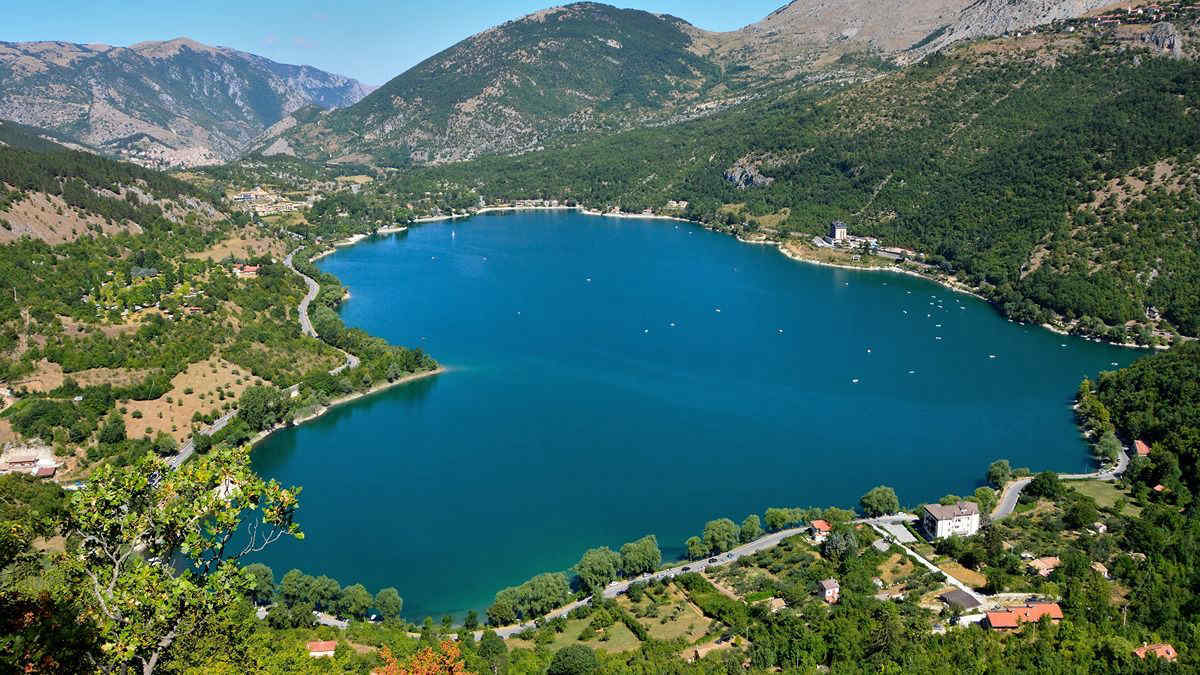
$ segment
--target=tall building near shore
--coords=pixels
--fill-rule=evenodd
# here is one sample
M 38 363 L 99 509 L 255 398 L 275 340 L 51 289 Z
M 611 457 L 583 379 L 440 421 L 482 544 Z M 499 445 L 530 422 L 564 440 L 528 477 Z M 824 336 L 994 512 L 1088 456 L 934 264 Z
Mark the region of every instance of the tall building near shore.
M 830 234 L 829 236 L 833 243 L 842 242 L 847 241 L 849 237 L 847 225 L 841 221 L 834 221 L 830 227 Z

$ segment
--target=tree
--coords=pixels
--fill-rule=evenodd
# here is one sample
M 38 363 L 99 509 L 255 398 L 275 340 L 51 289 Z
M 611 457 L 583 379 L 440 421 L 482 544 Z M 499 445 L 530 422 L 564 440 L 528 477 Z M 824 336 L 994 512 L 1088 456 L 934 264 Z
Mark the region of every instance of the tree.
M 374 601 L 375 608 L 379 611 L 380 616 L 386 621 L 396 620 L 400 618 L 403 607 L 403 601 L 397 590 L 392 587 L 381 589 L 376 595 Z
M 259 605 L 265 605 L 271 602 L 275 592 L 275 586 L 273 572 L 270 567 L 260 563 L 256 563 L 246 566 L 245 571 L 251 576 L 252 584 L 249 596 L 253 602 Z
M 482 634 L 477 653 L 491 668 L 494 675 L 504 669 L 507 662 L 508 649 L 503 639 L 499 637 L 495 631 L 487 630 Z
M 314 602 L 313 587 L 314 579 L 297 569 L 292 569 L 284 575 L 281 580 L 279 589 L 283 603 L 289 606 L 304 602 Z
M 594 651 L 586 646 L 577 644 L 564 647 L 554 654 L 547 671 L 547 675 L 589 675 L 598 669 L 598 661 Z
M 323 575 L 314 579 L 312 583 L 311 599 L 319 610 L 327 611 L 331 611 L 335 610 L 342 591 L 339 583 L 335 580 L 327 576 Z
M 468 631 L 475 631 L 479 626 L 479 622 L 478 613 L 474 610 L 469 610 L 467 613 L 462 626 Z
M 203 433 L 195 433 L 192 437 L 194 451 L 200 454 L 205 454 L 210 451 L 213 445 L 213 441 L 210 435 Z
M 1013 472 L 1009 461 L 1005 459 L 1001 459 L 991 463 L 988 468 L 986 478 L 989 483 L 998 487 L 1001 487 L 1013 478 Z
M 686 541 L 685 546 L 689 559 L 696 560 L 703 558 L 707 555 L 709 550 L 702 539 L 697 536 L 693 536 Z
M 996 506 L 998 499 L 996 491 L 990 487 L 982 486 L 975 490 L 974 495 L 974 499 L 979 506 L 981 513 L 986 514 L 990 513 Z
M 1060 479 L 1056 473 L 1048 471 L 1044 471 L 1036 475 L 1024 490 L 1025 495 L 1035 498 L 1042 497 L 1053 500 L 1058 498 L 1063 493 L 1063 489 Z
M 69 553 L 69 565 L 107 647 L 102 656 L 106 669 L 138 668 L 152 674 L 180 635 L 209 630 L 252 585 L 252 579 L 236 562 L 285 536 L 303 537 L 294 519 L 298 491 L 258 477 L 250 468 L 249 448 L 227 449 L 199 458 L 172 472 L 163 462 L 146 454 L 129 467 L 99 466 L 71 502 L 63 531 L 80 545 Z M 239 532 L 248 532 L 245 543 L 235 547 L 229 545 Z M 188 562 L 177 569 L 175 562 L 182 558 Z
M 598 594 L 610 583 L 616 579 L 621 565 L 621 556 L 606 547 L 587 550 L 576 565 L 575 570 L 584 589 L 591 594 Z
M 630 577 L 655 571 L 661 565 L 662 557 L 655 535 L 649 535 L 633 542 L 626 543 L 620 548 L 621 562 L 621 570 L 624 575 Z
M 823 555 L 832 561 L 839 564 L 857 555 L 858 549 L 857 539 L 853 533 L 836 531 L 828 536 L 823 546 Z
M 1116 460 L 1123 449 L 1122 445 L 1112 430 L 1108 430 L 1103 435 L 1095 447 L 1095 452 L 1097 456 L 1103 460 L 1112 461 Z
M 765 516 L 765 523 L 768 530 L 772 532 L 778 531 L 795 524 L 799 523 L 803 518 L 799 509 L 773 507 L 766 509 Z
M 747 543 L 759 538 L 762 534 L 762 529 L 759 517 L 755 514 L 751 514 L 744 519 L 741 525 L 739 535 L 739 541 L 742 543 Z
M 459 649 L 451 640 L 443 640 L 436 650 L 431 647 L 424 647 L 411 656 L 406 663 L 401 664 L 388 647 L 384 646 L 380 651 L 380 656 L 384 662 L 384 666 L 374 671 L 382 675 L 453 675 L 467 672 Z
M 870 490 L 860 498 L 860 505 L 867 517 L 877 517 L 898 512 L 900 507 L 898 498 L 895 492 L 891 487 L 879 486 Z
M 169 456 L 174 454 L 178 451 L 178 446 L 174 438 L 166 432 L 159 431 L 154 440 L 154 448 L 155 452 L 162 456 Z
M 1073 529 L 1079 529 L 1090 525 L 1096 522 L 1099 516 L 1095 503 L 1091 498 L 1080 496 L 1072 500 L 1064 512 L 1063 520 L 1066 525 Z
M 703 538 L 708 553 L 718 553 L 730 550 L 738 545 L 739 529 L 733 521 L 727 518 L 708 521 L 704 529 Z
M 283 392 L 274 387 L 260 386 L 253 386 L 246 389 L 238 400 L 238 417 L 244 421 L 252 430 L 261 431 L 271 428 L 283 420 L 288 410 L 289 403 Z
M 355 584 L 342 589 L 336 605 L 340 616 L 361 620 L 366 617 L 367 612 L 371 606 L 373 598 L 362 584 Z
M 118 444 L 126 440 L 127 436 L 126 426 L 123 418 L 117 415 L 112 415 L 102 428 L 99 435 L 98 440 L 102 443 L 113 445 Z
M 505 598 L 497 598 L 491 606 L 486 611 L 489 626 L 504 626 L 516 623 L 517 619 L 516 612 L 511 601 Z

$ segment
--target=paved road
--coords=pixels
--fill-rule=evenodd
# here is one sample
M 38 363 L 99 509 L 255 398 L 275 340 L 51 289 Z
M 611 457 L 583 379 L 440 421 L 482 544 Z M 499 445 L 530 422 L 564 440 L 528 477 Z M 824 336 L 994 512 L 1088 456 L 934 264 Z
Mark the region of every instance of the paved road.
M 604 598 L 614 598 L 618 595 L 627 592 L 630 584 L 672 578 L 688 572 L 701 572 L 711 567 L 726 565 L 746 556 L 775 547 L 784 539 L 806 532 L 808 528 L 793 528 L 769 534 L 759 539 L 708 559 L 685 563 L 632 579 L 614 582 L 606 587 L 603 592 Z M 522 624 L 494 629 L 501 638 L 507 639 L 535 627 L 534 622 L 527 622 Z M 590 602 L 592 597 L 587 597 L 558 609 L 545 616 L 543 620 L 565 616 L 571 611 Z M 477 631 L 475 635 L 476 639 L 481 639 L 482 631 Z
M 887 532 L 879 525 L 874 523 L 870 523 L 871 527 L 884 537 L 890 539 L 893 543 L 901 548 L 912 558 L 931 571 L 933 571 L 944 575 L 948 583 L 968 594 L 982 604 L 988 602 L 988 597 L 977 592 L 969 586 L 948 574 L 907 546 L 897 541 L 893 537 L 889 537 Z
M 302 333 L 314 338 L 319 337 L 311 324 L 308 313 L 308 308 L 312 300 L 316 298 L 319 292 L 319 284 L 314 280 L 300 272 L 294 267 L 293 260 L 294 254 L 304 247 L 299 247 L 288 254 L 284 260 L 285 266 L 303 279 L 308 287 L 308 291 L 298 307 L 299 319 Z
M 189 438 L 189 440 L 181 446 L 176 454 L 168 459 L 166 461 L 172 470 L 178 469 L 184 463 L 195 453 L 194 438 Z M 236 408 L 226 413 L 215 421 L 211 426 L 198 432 L 207 435 L 211 435 L 224 428 L 236 414 Z
M 319 291 L 319 285 L 312 279 L 296 270 L 293 264 L 293 255 L 303 247 L 300 247 L 288 254 L 284 260 L 285 266 L 304 279 L 309 289 L 299 306 L 300 325 L 303 333 L 317 339 L 317 334 L 311 325 L 307 310 L 310 302 L 315 299 Z M 175 455 L 166 460 L 172 470 L 177 469 L 185 463 L 195 452 L 193 439 L 189 439 L 179 450 Z M 212 435 L 226 426 L 236 413 L 235 408 L 219 418 L 208 428 L 199 432 L 208 435 Z M 347 370 L 357 368 L 361 362 L 359 358 L 347 352 L 340 350 L 346 356 L 346 362 L 329 372 L 335 376 Z M 286 388 L 284 392 L 290 394 L 298 390 L 299 384 Z
M 1000 501 L 990 515 L 992 520 L 998 520 L 1011 515 L 1014 511 L 1021 493 L 1032 481 L 1032 477 L 1028 477 L 1009 482 L 1003 489 Z M 1110 470 L 1079 474 L 1057 474 L 1061 480 L 1085 480 L 1094 479 L 1106 481 L 1114 481 L 1127 470 L 1130 458 L 1126 450 L 1122 449 L 1119 454 L 1116 466 Z

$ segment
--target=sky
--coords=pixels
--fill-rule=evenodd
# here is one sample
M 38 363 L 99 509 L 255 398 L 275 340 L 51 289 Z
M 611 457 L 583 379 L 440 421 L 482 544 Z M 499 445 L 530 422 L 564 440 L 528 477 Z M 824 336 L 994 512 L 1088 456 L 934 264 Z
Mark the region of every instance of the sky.
M 477 32 L 546 7 L 567 3 L 563 0 L 349 0 L 334 2 L 314 0 L 121 0 L 60 0 L 49 7 L 40 0 L 10 0 L 0 30 L 0 41 L 55 40 L 125 46 L 147 40 L 163 40 L 185 36 L 206 44 L 227 46 L 286 63 L 310 65 L 357 79 L 377 86 L 430 56 Z M 719 31 L 732 30 L 760 20 L 787 0 L 610 0 L 610 4 L 679 16 L 700 28 Z

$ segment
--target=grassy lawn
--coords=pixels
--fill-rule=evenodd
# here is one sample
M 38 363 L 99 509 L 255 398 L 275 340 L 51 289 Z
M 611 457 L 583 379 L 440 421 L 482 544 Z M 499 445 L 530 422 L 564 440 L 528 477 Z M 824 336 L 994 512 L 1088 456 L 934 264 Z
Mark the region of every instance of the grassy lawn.
M 880 577 L 887 586 L 891 586 L 898 581 L 908 577 L 912 574 L 915 565 L 908 556 L 897 553 L 895 553 L 879 565 L 878 569 Z
M 555 634 L 555 639 L 547 648 L 552 652 L 573 644 L 585 644 L 594 649 L 598 649 L 614 653 L 634 650 L 639 647 L 640 643 L 624 624 L 618 622 L 602 631 L 593 639 L 583 643 L 578 642 L 578 635 L 590 621 L 590 619 L 569 620 L 564 632 Z M 510 650 L 517 648 L 533 649 L 535 645 L 533 641 L 515 637 L 506 641 Z M 609 640 L 600 640 L 606 633 Z
M 671 586 L 667 592 L 667 602 L 660 602 L 657 617 L 638 617 L 638 621 L 646 628 L 651 638 L 666 641 L 682 637 L 691 644 L 705 635 L 712 621 L 701 613 L 698 608 L 691 604 L 676 587 Z M 631 603 L 627 596 L 621 596 L 617 601 L 623 608 L 636 616 L 642 613 L 651 602 L 646 597 L 639 603 Z M 623 630 L 629 630 L 622 625 Z M 614 635 L 610 642 L 616 639 Z
M 939 563 L 938 567 L 949 575 L 973 588 L 977 589 L 982 588 L 987 585 L 987 579 L 983 574 L 966 568 L 954 561 Z
M 1112 482 L 1095 480 L 1087 480 L 1083 481 L 1072 481 L 1067 484 L 1077 491 L 1094 499 L 1100 508 L 1111 508 L 1119 497 L 1124 497 L 1128 501 L 1130 497 L 1129 493 L 1121 490 L 1116 483 Z M 1141 509 L 1134 505 L 1128 503 L 1121 513 L 1125 515 L 1137 516 Z

